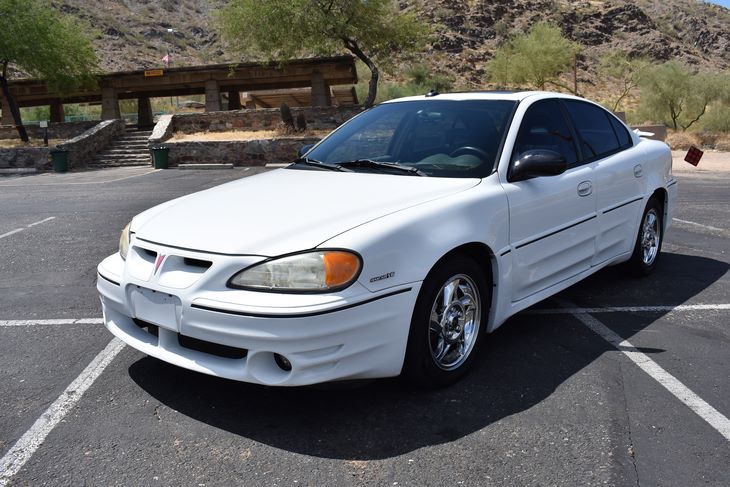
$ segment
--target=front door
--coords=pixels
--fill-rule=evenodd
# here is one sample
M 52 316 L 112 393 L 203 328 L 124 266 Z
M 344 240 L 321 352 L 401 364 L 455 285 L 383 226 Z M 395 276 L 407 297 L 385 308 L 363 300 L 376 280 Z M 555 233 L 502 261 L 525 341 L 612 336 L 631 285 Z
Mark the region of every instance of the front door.
M 512 165 L 526 150 L 545 149 L 561 153 L 569 163 L 568 170 L 561 175 L 536 177 L 522 181 L 502 183 L 509 202 L 510 226 L 510 244 L 513 255 L 512 262 L 512 301 L 518 301 L 561 282 L 589 269 L 595 252 L 596 218 L 596 201 L 593 189 L 593 164 L 580 164 L 575 144 L 575 136 L 566 122 L 563 111 L 557 100 L 549 99 L 534 102 L 524 114 L 512 153 Z

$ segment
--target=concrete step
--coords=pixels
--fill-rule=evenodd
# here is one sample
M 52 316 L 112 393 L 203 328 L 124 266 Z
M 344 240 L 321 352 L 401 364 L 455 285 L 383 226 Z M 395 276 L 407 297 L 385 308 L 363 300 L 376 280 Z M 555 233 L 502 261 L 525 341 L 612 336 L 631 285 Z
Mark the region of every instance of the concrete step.
M 205 164 L 187 163 L 177 165 L 179 169 L 193 169 L 197 170 L 206 169 L 204 170 L 211 169 L 231 169 L 234 167 L 232 163 L 230 164 L 217 164 L 211 163 Z
M 148 154 L 150 153 L 148 147 L 133 147 L 122 145 L 117 145 L 113 144 L 113 145 L 107 147 L 104 151 L 109 152 L 127 153 Z
M 99 159 L 110 158 L 119 159 L 138 158 L 142 158 L 151 159 L 150 153 L 142 154 L 135 152 L 128 153 L 122 152 L 117 152 L 103 151 L 96 154 L 93 158 Z
M 107 163 L 89 163 L 87 167 L 92 168 L 101 168 L 122 167 L 139 167 L 146 166 L 151 167 L 151 163 L 127 163 L 109 162 Z
M 144 143 L 148 143 L 148 137 L 120 137 L 116 139 L 115 138 L 115 142 L 125 142 Z

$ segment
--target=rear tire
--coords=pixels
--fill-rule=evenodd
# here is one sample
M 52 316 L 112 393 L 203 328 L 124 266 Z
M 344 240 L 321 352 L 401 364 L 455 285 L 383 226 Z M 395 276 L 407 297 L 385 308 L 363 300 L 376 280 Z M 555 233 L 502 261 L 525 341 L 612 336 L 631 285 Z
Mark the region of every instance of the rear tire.
M 404 367 L 404 376 L 410 381 L 423 386 L 434 387 L 450 385 L 461 379 L 471 368 L 485 330 L 490 303 L 489 282 L 476 260 L 466 256 L 456 255 L 441 262 L 430 272 L 421 289 L 413 312 Z
M 632 274 L 636 276 L 645 276 L 650 274 L 655 268 L 660 255 L 663 238 L 663 209 L 659 200 L 655 197 L 651 197 L 648 202 L 643 214 L 635 244 L 633 253 L 626 265 L 627 270 Z

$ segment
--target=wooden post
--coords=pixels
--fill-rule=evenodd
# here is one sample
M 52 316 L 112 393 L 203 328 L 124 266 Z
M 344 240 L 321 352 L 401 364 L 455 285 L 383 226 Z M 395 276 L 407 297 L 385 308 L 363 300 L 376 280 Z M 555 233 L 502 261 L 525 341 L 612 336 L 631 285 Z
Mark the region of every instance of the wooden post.
M 4 96 L 0 96 L 0 107 L 2 110 L 2 116 L 0 121 L 0 125 L 14 125 L 14 122 L 9 103 Z
M 50 107 L 50 122 L 55 123 L 61 123 L 65 121 L 65 117 L 63 104 L 60 100 L 56 99 L 51 102 Z

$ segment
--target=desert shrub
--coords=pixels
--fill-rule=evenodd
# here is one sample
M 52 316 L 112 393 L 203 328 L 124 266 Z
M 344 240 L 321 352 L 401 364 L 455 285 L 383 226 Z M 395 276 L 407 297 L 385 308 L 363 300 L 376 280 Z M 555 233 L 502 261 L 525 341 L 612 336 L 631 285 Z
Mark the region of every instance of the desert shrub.
M 719 151 L 730 152 L 730 134 L 724 134 L 719 136 L 715 142 L 715 149 Z
M 669 145 L 672 150 L 686 150 L 693 146 L 701 147 L 702 146 L 700 138 L 698 137 L 696 133 L 686 132 L 670 131 L 668 134 L 665 142 Z

